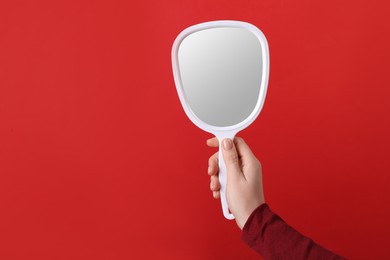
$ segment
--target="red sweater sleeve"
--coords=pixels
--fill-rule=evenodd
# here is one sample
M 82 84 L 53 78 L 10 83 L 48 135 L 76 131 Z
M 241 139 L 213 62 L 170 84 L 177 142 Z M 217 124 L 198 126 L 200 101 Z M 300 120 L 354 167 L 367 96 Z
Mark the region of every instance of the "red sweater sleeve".
M 266 259 L 344 259 L 317 244 L 311 239 L 302 235 L 286 223 L 277 215 L 271 211 L 267 204 L 262 204 L 251 214 L 243 228 L 242 239 L 245 242 L 258 253 Z

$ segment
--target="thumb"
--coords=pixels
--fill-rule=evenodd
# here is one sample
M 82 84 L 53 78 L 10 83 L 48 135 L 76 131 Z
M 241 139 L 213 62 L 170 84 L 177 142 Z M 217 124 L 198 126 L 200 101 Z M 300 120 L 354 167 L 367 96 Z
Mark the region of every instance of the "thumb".
M 238 177 L 241 171 L 239 164 L 238 155 L 236 148 L 233 141 L 231 139 L 227 138 L 222 141 L 222 152 L 224 161 L 226 166 L 227 174 L 230 178 L 230 176 Z

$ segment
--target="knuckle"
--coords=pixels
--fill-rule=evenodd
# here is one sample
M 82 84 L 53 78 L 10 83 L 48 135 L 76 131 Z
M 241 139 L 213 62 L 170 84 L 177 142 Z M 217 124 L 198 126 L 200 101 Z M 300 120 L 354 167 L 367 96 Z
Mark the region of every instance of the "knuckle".
M 213 157 L 210 157 L 208 161 L 208 164 L 211 165 L 212 163 Z
M 243 142 L 245 140 L 241 137 L 236 137 L 236 140 L 239 142 Z
M 215 155 L 215 154 L 209 158 L 209 162 L 208 160 L 209 165 L 213 165 L 218 163 L 217 160 L 218 160 L 216 156 Z
M 235 137 L 235 141 L 237 145 L 238 143 L 238 145 L 244 143 L 244 139 L 241 137 Z
M 240 137 L 235 137 L 234 140 L 235 144 L 239 146 L 244 142 L 244 141 L 245 140 Z

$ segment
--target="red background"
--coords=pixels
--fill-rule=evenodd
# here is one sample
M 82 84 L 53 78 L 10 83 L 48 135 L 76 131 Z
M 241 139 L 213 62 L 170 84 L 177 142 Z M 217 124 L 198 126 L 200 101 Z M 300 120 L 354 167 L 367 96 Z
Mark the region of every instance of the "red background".
M 219 201 L 212 199 L 206 170 L 208 158 L 214 151 L 205 146 L 205 140 L 210 136 L 190 123 L 180 105 L 173 81 L 170 56 L 171 46 L 177 34 L 188 26 L 209 20 L 228 19 L 242 20 L 253 23 L 263 31 L 269 41 L 271 63 L 270 84 L 264 109 L 255 123 L 241 133 L 263 164 L 265 195 L 271 208 L 297 229 L 331 250 L 353 259 L 389 259 L 390 152 L 389 87 L 390 34 L 389 7 L 386 1 L 311 1 L 158 1 L 2 1 L 0 5 L 0 259 L 256 259 L 257 255 L 240 241 L 240 232 L 235 223 L 223 219 Z

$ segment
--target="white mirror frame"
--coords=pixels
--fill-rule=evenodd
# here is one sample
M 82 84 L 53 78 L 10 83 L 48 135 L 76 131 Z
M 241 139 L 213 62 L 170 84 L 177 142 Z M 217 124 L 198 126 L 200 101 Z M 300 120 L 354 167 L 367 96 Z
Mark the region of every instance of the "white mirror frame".
M 201 129 L 214 135 L 218 138 L 220 146 L 223 139 L 228 138 L 233 139 L 236 134 L 251 124 L 257 117 L 260 113 L 265 101 L 269 77 L 269 70 L 270 66 L 269 55 L 269 50 L 267 41 L 263 33 L 258 28 L 251 24 L 239 21 L 221 20 L 202 23 L 187 28 L 180 33 L 175 40 L 172 49 L 172 60 L 174 79 L 177 91 L 183 108 L 186 114 L 193 123 Z M 255 107 L 251 114 L 246 119 L 239 123 L 231 126 L 223 127 L 213 126 L 204 122 L 195 115 L 189 106 L 187 101 L 182 83 L 178 59 L 178 54 L 180 45 L 187 36 L 195 32 L 207 29 L 218 28 L 222 28 L 220 27 L 241 28 L 246 29 L 252 32 L 258 39 L 261 45 L 262 63 L 262 77 L 260 87 L 259 96 Z M 225 164 L 222 157 L 222 152 L 220 148 L 219 155 L 219 174 L 221 202 L 224 216 L 228 219 L 234 219 L 234 217 L 229 211 L 226 198 L 226 186 L 227 180 Z

